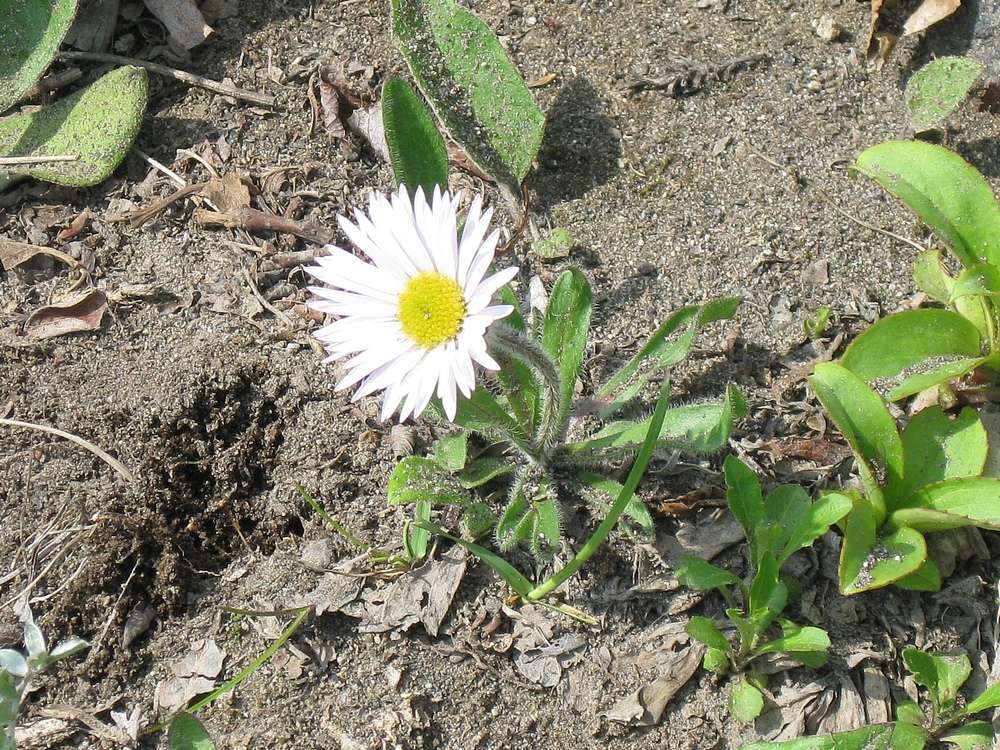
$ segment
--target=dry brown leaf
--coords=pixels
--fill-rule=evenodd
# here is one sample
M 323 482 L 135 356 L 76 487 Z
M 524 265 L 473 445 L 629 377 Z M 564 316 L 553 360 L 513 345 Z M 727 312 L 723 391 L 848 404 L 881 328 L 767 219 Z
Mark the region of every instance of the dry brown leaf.
M 237 171 L 232 171 L 219 178 L 212 178 L 202 190 L 202 195 L 217 205 L 220 211 L 224 212 L 250 206 L 250 193 L 248 188 Z
M 701 644 L 695 644 L 685 650 L 672 655 L 671 660 L 663 666 L 663 673 L 659 678 L 619 701 L 603 714 L 609 720 L 628 724 L 632 726 L 653 726 L 658 723 L 667 704 L 678 691 L 683 687 L 699 668 L 705 649 Z
M 924 0 L 914 13 L 907 20 L 904 25 L 904 36 L 920 32 L 949 16 L 958 10 L 961 4 L 961 0 Z
M 891 716 L 890 687 L 888 679 L 879 667 L 868 666 L 862 669 L 862 681 L 865 703 L 865 714 L 869 724 L 883 723 L 889 721 Z
M 70 240 L 77 236 L 84 228 L 92 215 L 90 208 L 84 208 L 72 221 L 67 227 L 59 231 L 56 238 L 60 242 L 65 242 Z
M 348 119 L 356 109 L 363 108 L 364 102 L 358 95 L 353 92 L 345 76 L 342 63 L 338 66 L 330 64 L 324 65 L 319 69 L 319 80 L 320 102 L 323 115 L 324 128 L 336 138 L 346 138 L 346 126 Z
M 107 309 L 107 298 L 102 291 L 93 289 L 66 301 L 46 306 L 32 313 L 25 324 L 25 331 L 32 339 L 41 340 L 72 333 L 99 330 Z
M 47 252 L 48 248 L 42 246 L 25 243 L 6 240 L 0 240 L 0 265 L 5 270 L 9 271 L 39 255 Z
M 192 49 L 210 36 L 214 30 L 206 22 L 201 12 L 192 0 L 144 0 L 147 7 L 164 25 L 172 38 L 185 49 Z

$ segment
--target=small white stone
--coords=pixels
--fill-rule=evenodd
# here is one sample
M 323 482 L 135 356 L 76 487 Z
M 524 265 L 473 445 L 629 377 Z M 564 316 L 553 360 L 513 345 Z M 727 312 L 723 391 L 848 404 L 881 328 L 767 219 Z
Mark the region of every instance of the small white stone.
M 837 40 L 843 32 L 843 28 L 828 14 L 824 14 L 818 19 L 814 20 L 812 25 L 817 36 L 821 39 L 829 43 Z

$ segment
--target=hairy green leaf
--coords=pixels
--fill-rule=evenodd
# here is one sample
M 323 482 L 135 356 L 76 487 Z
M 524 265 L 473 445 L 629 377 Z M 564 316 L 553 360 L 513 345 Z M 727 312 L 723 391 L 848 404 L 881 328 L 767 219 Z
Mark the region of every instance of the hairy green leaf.
M 486 548 L 450 534 L 440 527 L 429 521 L 421 522 L 421 526 L 438 535 L 451 540 L 463 547 L 485 563 L 495 572 L 522 598 L 526 598 L 532 588 L 531 582 L 513 566 L 497 554 Z
M 900 200 L 933 230 L 950 251 L 967 267 L 981 260 L 1000 267 L 1000 208 L 989 184 L 977 170 L 958 155 L 943 147 L 919 141 L 888 141 L 865 150 L 856 160 L 855 169 L 877 181 L 885 190 Z
M 513 473 L 515 466 L 511 461 L 489 456 L 475 459 L 469 463 L 456 477 L 460 484 L 467 489 L 479 487 L 498 477 Z
M 576 380 L 584 358 L 592 306 L 592 291 L 586 278 L 578 269 L 571 269 L 561 274 L 552 290 L 543 323 L 541 343 L 544 350 L 557 365 L 560 384 L 560 400 L 558 416 L 558 424 L 563 424 L 571 406 Z
M 540 559 L 550 559 L 558 550 L 561 537 L 561 514 L 557 499 L 549 497 L 534 503 L 534 525 L 531 542 L 533 554 Z
M 995 296 L 1000 295 L 1000 269 L 985 263 L 978 263 L 964 269 L 955 281 L 952 287 L 948 303 L 954 303 L 959 299 L 967 296 L 976 295 Z
M 464 509 L 460 521 L 461 528 L 464 534 L 474 539 L 478 538 L 493 528 L 497 522 L 497 515 L 489 505 L 481 502 L 471 502 Z
M 646 538 L 651 538 L 655 532 L 654 521 L 646 505 L 639 497 L 632 495 L 619 522 L 620 524 L 627 520 L 636 526 L 639 533 Z M 589 472 L 581 472 L 576 478 L 584 485 L 607 495 L 613 499 L 617 497 L 624 488 L 622 484 L 614 480 Z M 602 511 L 607 512 L 610 506 L 605 503 L 599 503 Z
M 0 18 L 0 114 L 14 105 L 20 98 L 42 75 L 54 59 L 58 48 L 73 22 L 77 8 L 77 0 L 6 0 Z
M 416 81 L 433 108 L 452 136 L 480 168 L 490 174 L 512 194 L 516 194 L 540 146 L 544 125 L 544 117 L 523 80 L 494 35 L 478 18 L 452 0 L 391 0 L 392 23 L 396 42 Z
M 388 502 L 394 505 L 411 503 L 425 500 L 435 505 L 452 504 L 464 505 L 470 500 L 469 493 L 453 477 L 441 470 L 437 463 L 431 459 L 411 456 L 403 459 L 398 463 L 390 476 L 387 489 Z
M 984 65 L 979 61 L 966 57 L 945 56 L 935 59 L 912 75 L 906 85 L 905 96 L 910 112 L 910 120 L 914 131 L 919 132 L 942 126 L 949 116 L 967 96 L 984 70 Z
M 432 196 L 435 186 L 447 191 L 448 185 L 448 158 L 446 146 L 431 115 L 418 96 L 406 82 L 399 78 L 391 78 L 383 86 L 381 103 L 385 135 L 394 174 L 397 184 L 404 185 L 413 193 L 419 186 L 428 198 Z
M 40 180 L 77 187 L 94 185 L 106 179 L 124 158 L 132 144 L 142 122 L 147 100 L 147 75 L 143 69 L 125 66 L 109 72 L 88 87 L 35 112 L 0 119 L 0 156 L 77 156 L 76 160 L 35 165 L 18 171 Z M 0 174 L 0 189 L 5 178 Z
M 540 405 L 540 382 L 529 366 L 519 360 L 498 351 L 493 356 L 499 356 L 502 366 L 498 375 L 506 397 L 522 425 L 525 434 L 533 434 L 538 420 Z M 505 285 L 498 294 L 501 303 L 511 305 L 515 310 L 498 325 L 507 325 L 521 333 L 527 333 L 527 327 L 521 312 L 520 302 L 509 285 Z
M 724 674 L 729 671 L 731 665 L 727 650 L 722 650 L 717 648 L 709 647 L 706 648 L 702 663 L 703 668 L 710 672 L 717 674 Z
M 433 457 L 437 464 L 446 471 L 455 472 L 461 471 L 465 467 L 468 449 L 468 433 L 463 430 L 455 434 L 441 437 L 435 443 L 433 449 Z

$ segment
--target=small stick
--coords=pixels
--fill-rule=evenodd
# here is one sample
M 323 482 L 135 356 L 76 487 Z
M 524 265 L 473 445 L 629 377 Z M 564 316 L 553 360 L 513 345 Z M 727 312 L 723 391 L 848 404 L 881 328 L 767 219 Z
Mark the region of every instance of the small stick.
M 60 162 L 73 162 L 79 159 L 79 155 L 59 155 L 45 156 L 39 155 L 37 156 L 26 156 L 0 157 L 0 166 L 40 164 Z
M 142 159 L 155 169 L 164 174 L 179 187 L 183 188 L 187 184 L 185 180 L 167 167 L 138 148 L 133 148 L 134 152 Z
M 296 327 L 294 322 L 282 311 L 277 308 L 264 298 L 254 281 L 250 273 L 248 268 L 244 268 L 244 276 L 248 284 L 253 295 L 262 306 L 269 311 L 286 324 L 289 329 L 294 330 Z
M 96 445 L 83 438 L 56 428 L 7 418 L 0 418 L 0 425 L 32 429 L 50 434 L 66 439 L 87 450 L 95 455 L 106 463 L 128 482 L 135 483 L 135 477 L 123 464 Z
M 214 179 L 218 179 L 219 175 L 212 165 L 203 157 L 191 150 L 182 148 L 177 150 L 177 153 L 187 156 L 197 161 L 203 165 Z
M 244 100 L 267 107 L 273 108 L 276 106 L 274 97 L 264 94 L 243 89 L 155 63 L 111 54 L 99 53 L 62 51 L 57 56 L 63 60 L 81 60 L 139 67 L 161 75 L 212 91 L 222 95 Z
M 128 221 L 132 227 L 139 227 L 164 210 L 178 200 L 201 190 L 208 183 L 193 183 L 180 188 L 172 194 L 143 209 L 139 209 L 124 215 L 107 216 L 107 221 L 114 223 Z

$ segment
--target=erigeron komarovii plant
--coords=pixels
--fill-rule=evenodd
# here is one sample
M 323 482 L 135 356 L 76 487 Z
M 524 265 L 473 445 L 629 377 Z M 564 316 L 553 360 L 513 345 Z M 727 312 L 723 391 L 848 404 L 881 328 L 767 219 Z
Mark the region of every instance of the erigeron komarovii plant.
M 391 198 L 373 194 L 367 215 L 358 210 L 354 222 L 341 218 L 343 231 L 370 263 L 334 246 L 309 272 L 327 285 L 314 287 L 316 309 L 338 318 L 315 333 L 334 360 L 344 360 L 348 372 L 338 387 L 355 387 L 355 399 L 383 390 L 382 419 L 418 417 L 426 410 L 458 430 L 435 444 L 430 456 L 403 458 L 392 474 L 388 490 L 390 504 L 415 503 L 415 532 L 448 534 L 430 520 L 433 507 L 458 506 L 462 538 L 450 534 L 493 566 L 525 600 L 542 600 L 591 556 L 625 513 L 646 533 L 652 530 L 652 517 L 633 492 L 656 449 L 710 453 L 725 446 L 734 421 L 745 413 L 744 399 L 732 387 L 718 403 L 697 403 L 668 409 L 666 371 L 685 357 L 699 328 L 734 314 L 737 298 L 684 307 L 670 316 L 636 354 L 585 400 L 573 398 L 585 355 L 592 308 L 591 288 L 582 272 L 570 268 L 557 279 L 544 312 L 529 324 L 508 284 L 518 272 L 512 267 L 489 274 L 499 235 L 488 227 L 492 213 L 474 198 L 459 232 L 457 214 L 461 199 L 436 188 L 429 202 L 421 188 L 410 193 L 403 185 Z M 525 546 L 540 561 L 550 561 L 561 545 L 564 489 L 581 489 L 604 514 L 603 522 L 574 557 L 553 576 L 536 586 L 504 560 L 473 541 L 491 532 L 501 553 Z M 507 504 L 499 511 L 473 491 L 508 478 Z M 659 400 L 652 416 L 634 418 L 647 384 L 663 379 Z M 575 418 L 594 428 L 584 437 L 570 436 L 570 422 Z M 618 483 L 614 472 L 629 461 L 635 461 L 626 482 Z M 468 434 L 478 435 L 487 450 L 473 457 Z M 493 373 L 488 387 L 478 380 L 476 368 Z

